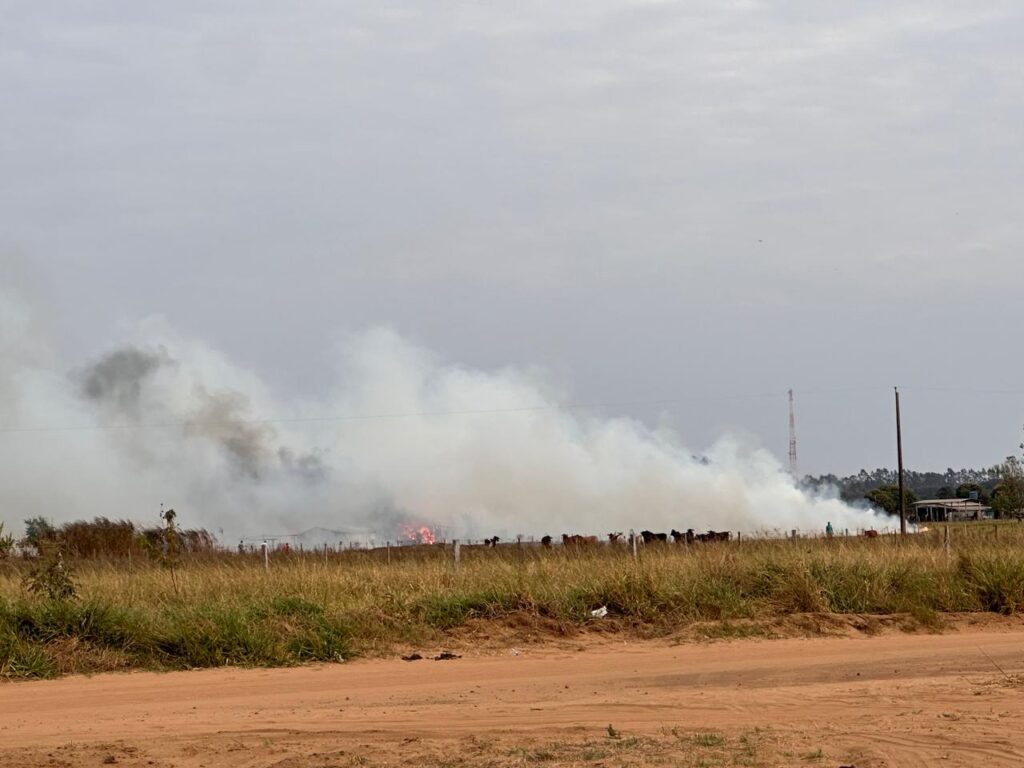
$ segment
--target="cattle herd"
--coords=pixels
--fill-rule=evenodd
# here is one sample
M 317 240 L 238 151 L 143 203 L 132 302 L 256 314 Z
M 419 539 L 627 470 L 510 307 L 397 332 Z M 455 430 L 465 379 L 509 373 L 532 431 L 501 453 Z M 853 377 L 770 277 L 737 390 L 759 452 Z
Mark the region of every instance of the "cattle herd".
M 644 530 L 638 534 L 618 532 L 607 533 L 607 540 L 610 545 L 632 545 L 635 537 L 637 544 L 683 544 L 721 542 L 729 542 L 732 538 L 731 532 L 710 530 L 705 533 L 697 533 L 692 529 L 681 531 L 673 529 L 668 533 L 661 533 Z M 561 538 L 563 546 L 576 548 L 599 545 L 602 540 L 596 535 L 562 534 Z M 541 546 L 550 547 L 556 542 L 551 535 L 544 535 L 540 540 Z M 498 535 L 483 540 L 484 546 L 497 547 L 500 541 Z M 877 530 L 867 529 L 859 534 L 868 538 L 876 538 L 880 535 Z
M 647 530 L 641 531 L 639 535 L 635 535 L 637 543 L 650 544 L 666 543 L 687 544 L 697 542 L 706 543 L 711 542 L 728 541 L 732 538 L 729 531 L 709 531 L 705 533 L 695 533 L 693 529 L 689 529 L 684 532 L 673 529 L 670 533 L 658 533 Z M 562 534 L 562 545 L 571 547 L 596 546 L 599 542 L 599 537 L 592 535 L 578 535 Z M 633 543 L 634 534 L 627 535 L 622 532 L 608 533 L 608 542 L 613 545 Z M 542 546 L 551 546 L 553 542 L 552 537 L 546 536 L 541 539 Z

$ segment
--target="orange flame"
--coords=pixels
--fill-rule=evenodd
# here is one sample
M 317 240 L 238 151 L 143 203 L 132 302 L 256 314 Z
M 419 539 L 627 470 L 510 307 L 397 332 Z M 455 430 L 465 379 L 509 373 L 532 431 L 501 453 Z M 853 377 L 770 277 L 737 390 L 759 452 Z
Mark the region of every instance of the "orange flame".
M 435 544 L 436 538 L 433 532 L 430 528 L 423 526 L 418 531 L 420 542 L 426 544 Z
M 432 544 L 436 543 L 436 535 L 428 526 L 418 526 L 411 524 L 402 524 L 399 526 L 404 539 L 421 544 Z

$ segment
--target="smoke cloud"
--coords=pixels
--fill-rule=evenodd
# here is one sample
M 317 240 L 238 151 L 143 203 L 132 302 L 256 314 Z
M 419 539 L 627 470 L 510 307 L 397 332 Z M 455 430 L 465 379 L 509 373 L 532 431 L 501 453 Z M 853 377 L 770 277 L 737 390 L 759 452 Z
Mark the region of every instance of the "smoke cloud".
M 52 343 L 39 331 L 25 302 L 0 294 L 0 462 L 6 479 L 0 487 L 0 518 L 17 531 L 25 518 L 41 514 L 59 521 L 102 515 L 154 522 L 160 503 L 174 505 L 186 525 L 225 531 L 225 538 L 301 531 L 314 526 L 351 532 L 350 539 L 394 539 L 402 521 L 439 526 L 447 536 L 465 537 L 592 533 L 634 529 L 821 530 L 829 520 L 839 529 L 878 525 L 881 521 L 834 498 L 812 497 L 799 489 L 770 452 L 726 435 L 696 458 L 672 431 L 625 419 L 563 406 L 568 399 L 536 370 L 510 367 L 486 372 L 449 364 L 385 327 L 350 335 L 340 347 L 331 393 L 317 401 L 282 401 L 258 378 L 200 340 L 182 338 L 160 320 L 146 320 L 128 340 L 70 371 L 56 363 Z

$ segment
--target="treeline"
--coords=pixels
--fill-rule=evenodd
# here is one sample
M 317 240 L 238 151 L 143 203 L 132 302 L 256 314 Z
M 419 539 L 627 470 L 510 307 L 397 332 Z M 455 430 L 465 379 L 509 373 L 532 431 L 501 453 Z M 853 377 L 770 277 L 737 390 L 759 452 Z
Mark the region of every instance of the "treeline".
M 911 470 L 904 470 L 904 487 L 920 499 L 970 497 L 970 491 L 978 491 L 980 501 L 982 493 L 988 498 L 1003 479 L 1004 466 L 999 465 L 981 469 L 948 469 L 944 472 L 922 472 Z M 844 501 L 853 502 L 864 499 L 869 492 L 879 488 L 898 485 L 898 473 L 896 469 L 878 468 L 871 471 L 861 469 L 858 473 L 844 477 L 829 474 L 803 477 L 802 484 L 810 489 L 819 490 L 830 486 L 838 488 Z
M 914 502 L 926 499 L 972 499 L 992 508 L 997 518 L 1024 516 L 1024 469 L 1020 460 L 1011 456 L 1002 465 L 981 469 L 947 469 L 944 473 L 904 470 L 904 506 L 909 512 Z M 834 475 L 808 476 L 802 480 L 802 486 L 811 490 L 821 490 L 828 487 L 838 488 L 842 499 L 850 503 L 866 502 L 891 514 L 898 514 L 900 508 L 897 470 L 879 468 L 870 472 L 863 470 L 854 475 L 839 477 Z
M 100 557 L 125 557 L 134 552 L 166 549 L 167 528 L 154 526 L 145 527 L 128 520 L 111 520 L 105 517 L 97 517 L 90 521 L 82 520 L 55 525 L 45 517 L 36 517 L 25 521 L 25 536 L 16 542 L 25 554 L 39 554 L 55 547 L 68 556 L 85 558 Z M 195 529 L 175 529 L 176 545 L 181 552 L 204 552 L 216 549 L 216 539 L 206 529 Z

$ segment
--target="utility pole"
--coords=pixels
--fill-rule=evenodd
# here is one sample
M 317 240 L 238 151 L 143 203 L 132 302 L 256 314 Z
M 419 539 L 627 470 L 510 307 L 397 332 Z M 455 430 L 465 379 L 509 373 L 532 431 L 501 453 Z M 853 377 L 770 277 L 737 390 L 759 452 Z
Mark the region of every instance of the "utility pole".
M 894 387 L 895 395 L 896 419 L 897 444 L 898 458 L 898 499 L 900 519 L 900 532 L 902 537 L 905 537 L 907 532 L 906 517 L 906 513 L 904 499 L 904 475 L 902 447 L 900 411 L 900 395 L 897 387 Z

